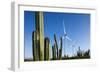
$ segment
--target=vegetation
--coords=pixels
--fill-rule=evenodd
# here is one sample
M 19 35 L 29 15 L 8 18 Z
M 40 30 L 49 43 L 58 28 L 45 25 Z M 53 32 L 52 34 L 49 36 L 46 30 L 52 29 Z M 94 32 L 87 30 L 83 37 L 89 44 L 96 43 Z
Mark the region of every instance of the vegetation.
M 50 58 L 49 54 L 50 42 L 49 38 L 47 37 L 45 37 L 44 42 L 44 60 L 49 60 L 50 59 L 49 56 Z
M 90 50 L 88 49 L 87 51 L 83 51 L 79 48 L 81 47 L 79 47 L 77 52 L 76 55 L 74 55 L 70 57 L 68 55 L 64 57 L 62 57 L 62 60 L 69 59 L 89 59 L 90 57 Z
M 62 58 L 62 36 L 60 39 L 60 49 L 58 49 L 58 45 L 57 41 L 56 34 L 54 34 L 54 38 L 55 42 L 53 46 L 52 47 L 52 60 L 61 60 Z
M 85 51 L 82 51 L 79 45 L 77 52 L 75 52 L 77 53 L 72 56 L 66 55 L 62 56 L 62 45 L 63 45 L 62 41 L 62 37 L 60 37 L 60 45 L 58 48 L 58 42 L 57 41 L 56 34 L 54 34 L 54 44 L 52 46 L 52 57 L 51 59 L 49 53 L 50 55 L 50 50 L 49 52 L 50 48 L 50 39 L 47 37 L 45 37 L 44 42 L 44 61 L 55 60 L 64 60 L 77 59 L 89 59 L 90 57 L 90 50 L 89 49 Z M 35 30 L 32 34 L 33 39 L 32 40 L 33 43 L 32 44 L 33 50 L 32 48 L 33 52 L 33 59 L 24 59 L 25 63 L 27 61 L 31 61 L 29 62 L 34 61 L 39 61 L 39 51 L 38 47 L 40 46 L 37 45 L 37 41 L 35 40 L 36 38 L 36 33 Z

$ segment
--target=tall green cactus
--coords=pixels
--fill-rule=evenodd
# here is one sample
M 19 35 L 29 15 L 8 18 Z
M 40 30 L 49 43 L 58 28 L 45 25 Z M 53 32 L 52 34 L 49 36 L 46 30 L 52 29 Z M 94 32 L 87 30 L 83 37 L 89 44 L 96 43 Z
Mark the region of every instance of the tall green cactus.
M 57 59 L 59 59 L 59 55 L 58 46 L 56 36 L 56 34 L 54 34 L 55 46 L 57 50 Z
M 49 60 L 50 59 L 49 56 L 49 49 L 50 41 L 48 37 L 45 37 L 44 42 L 44 60 Z
M 59 54 L 59 58 L 61 61 L 62 57 L 62 36 L 60 39 L 60 45 Z
M 38 50 L 36 46 L 36 33 L 37 32 L 33 31 L 32 36 L 32 46 L 33 58 L 34 61 L 38 61 L 39 59 Z
M 37 37 L 37 46 L 36 44 L 38 51 L 39 49 L 38 53 L 39 51 L 38 55 L 39 53 L 39 60 L 42 61 L 44 60 L 44 19 L 43 12 L 39 11 L 38 13 L 36 10 L 35 15 L 35 21 L 36 27 L 36 31 L 37 35 L 36 33 Z

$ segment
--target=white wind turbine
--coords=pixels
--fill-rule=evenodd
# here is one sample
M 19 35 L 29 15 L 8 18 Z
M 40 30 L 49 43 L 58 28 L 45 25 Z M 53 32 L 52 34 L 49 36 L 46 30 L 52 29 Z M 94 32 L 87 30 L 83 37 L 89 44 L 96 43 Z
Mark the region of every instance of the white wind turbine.
M 72 41 L 67 35 L 65 27 L 65 24 L 63 20 L 63 26 L 64 34 L 62 38 L 64 41 L 64 57 L 66 55 L 66 51 L 65 47 L 66 43 L 65 44 L 66 40 Z

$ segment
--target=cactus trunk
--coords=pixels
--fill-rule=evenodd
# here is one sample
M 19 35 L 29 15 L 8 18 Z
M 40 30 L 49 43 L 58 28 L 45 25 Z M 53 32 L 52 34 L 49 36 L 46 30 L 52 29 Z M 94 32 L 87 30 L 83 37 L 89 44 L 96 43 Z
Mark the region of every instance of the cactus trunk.
M 35 18 L 36 22 L 35 20 L 36 27 L 37 37 L 37 49 L 39 49 L 39 53 L 37 54 L 39 54 L 39 58 L 40 62 L 42 60 L 44 60 L 44 27 L 43 16 L 43 12 L 35 12 Z
M 49 60 L 49 49 L 50 41 L 48 37 L 46 37 L 44 41 L 44 60 Z
M 56 60 L 56 52 L 55 43 L 52 47 L 52 59 L 55 60 Z
M 60 39 L 60 45 L 59 54 L 59 58 L 61 61 L 62 57 L 62 36 Z
M 55 47 L 57 51 L 57 55 L 57 59 L 59 59 L 59 55 L 58 54 L 59 54 L 57 41 L 56 36 L 56 34 L 54 34 L 54 35 Z
M 34 61 L 38 61 L 39 60 L 38 51 L 37 47 L 36 46 L 36 42 L 37 44 L 36 39 L 36 33 L 37 32 L 33 31 L 32 36 L 32 45 L 33 55 L 33 59 Z

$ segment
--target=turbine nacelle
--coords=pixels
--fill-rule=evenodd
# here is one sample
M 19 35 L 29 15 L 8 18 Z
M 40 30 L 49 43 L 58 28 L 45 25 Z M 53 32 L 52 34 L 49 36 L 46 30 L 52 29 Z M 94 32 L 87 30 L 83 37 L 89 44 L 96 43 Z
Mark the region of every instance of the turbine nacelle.
M 62 38 L 63 40 L 68 39 L 66 40 L 72 41 L 67 35 L 64 35 Z

